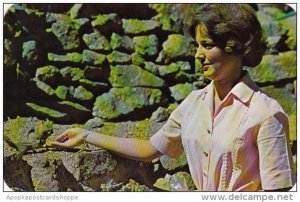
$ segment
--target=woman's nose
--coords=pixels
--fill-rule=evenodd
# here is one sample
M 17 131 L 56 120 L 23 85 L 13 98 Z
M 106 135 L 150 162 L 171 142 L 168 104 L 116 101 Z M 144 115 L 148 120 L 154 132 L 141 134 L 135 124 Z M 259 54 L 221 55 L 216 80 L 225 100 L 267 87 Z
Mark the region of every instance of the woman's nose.
M 206 58 L 206 57 L 204 52 L 199 49 L 201 48 L 198 48 L 196 54 L 195 55 L 195 59 L 201 60 L 200 61 L 202 65 L 203 64 Z

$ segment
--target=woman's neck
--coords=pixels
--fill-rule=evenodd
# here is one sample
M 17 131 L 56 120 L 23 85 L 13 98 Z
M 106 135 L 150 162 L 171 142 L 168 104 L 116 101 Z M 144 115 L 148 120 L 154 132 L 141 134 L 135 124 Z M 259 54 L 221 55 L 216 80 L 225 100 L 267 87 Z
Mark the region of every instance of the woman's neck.
M 240 73 L 233 75 L 233 77 L 226 79 L 218 81 L 214 81 L 214 84 L 215 92 L 221 101 L 224 99 L 231 90 L 238 82 L 244 75 L 245 74 L 244 71 L 241 70 Z

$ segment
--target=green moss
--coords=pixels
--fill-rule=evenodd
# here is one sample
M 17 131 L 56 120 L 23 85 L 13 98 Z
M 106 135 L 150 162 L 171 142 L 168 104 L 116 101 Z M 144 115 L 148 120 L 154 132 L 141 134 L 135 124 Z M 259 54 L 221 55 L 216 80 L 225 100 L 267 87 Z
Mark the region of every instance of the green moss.
M 145 36 L 138 36 L 133 38 L 135 48 L 135 52 L 141 55 L 146 55 L 151 56 L 156 55 L 158 51 L 157 46 L 158 48 L 158 40 L 157 36 L 152 34 L 153 35 Z
M 93 93 L 92 93 L 86 89 L 82 86 L 78 86 L 74 91 L 74 92 L 71 93 L 73 97 L 79 100 L 83 100 L 83 101 L 87 100 L 91 100 L 94 96 Z
M 187 97 L 194 89 L 193 85 L 189 83 L 186 83 L 182 84 L 177 84 L 174 86 L 170 87 L 170 89 L 172 96 L 176 101 L 180 101 Z
M 151 127 L 153 123 L 154 122 L 146 118 L 146 120 L 131 122 L 121 122 L 117 123 L 111 122 L 104 122 L 104 124 L 102 127 L 98 129 L 98 132 L 111 136 L 115 136 L 124 137 L 124 135 L 127 137 L 133 138 L 144 139 L 148 139 L 151 135 Z
M 68 95 L 69 89 L 68 91 L 68 87 L 64 86 L 58 86 L 55 91 L 56 96 L 61 99 L 66 99 Z
M 279 55 L 265 55 L 262 60 L 262 61 L 257 67 L 253 68 L 249 68 L 249 73 L 251 77 L 254 81 L 262 83 L 267 82 L 274 82 L 282 79 L 295 78 L 296 78 L 296 69 L 297 71 L 296 64 L 297 59 L 296 55 L 296 51 L 286 51 L 288 52 L 284 52 L 277 54 Z
M 154 186 L 160 189 L 167 191 L 191 191 L 196 189 L 196 188 L 189 173 L 185 172 L 178 172 L 172 176 L 168 174 L 164 177 L 166 178 L 160 178 L 155 182 Z
M 134 87 L 138 86 L 151 87 L 161 87 L 165 85 L 165 81 L 160 78 L 147 71 L 144 70 L 138 66 L 134 65 L 120 65 L 112 66 L 111 64 L 111 70 L 109 79 L 113 87 L 129 87 L 127 86 Z
M 98 16 L 94 17 L 96 19 L 91 22 L 91 23 L 93 27 L 97 26 L 101 26 L 106 24 L 108 21 L 112 21 L 115 22 L 117 18 L 117 14 L 116 13 L 112 13 L 110 14 L 96 15 Z
M 94 32 L 89 34 L 84 34 L 83 36 L 83 40 L 90 49 L 95 50 L 107 50 L 105 51 L 111 50 L 110 44 L 108 40 L 102 35 L 97 31 Z
M 139 65 L 143 65 L 145 61 L 144 59 L 140 54 L 136 53 L 132 53 L 131 56 L 132 64 L 139 66 Z
M 169 35 L 167 41 L 166 40 L 163 44 L 163 50 L 166 55 L 172 58 L 174 58 L 184 56 L 194 56 L 195 52 L 195 48 L 192 44 L 193 40 L 192 38 L 188 37 L 178 34 L 171 34 L 173 35 Z
M 131 179 L 130 179 L 128 183 L 126 185 L 122 186 L 122 188 L 118 191 L 123 191 L 140 192 L 151 191 L 151 189 L 150 189 L 144 185 L 141 185 L 137 182 Z
M 48 59 L 49 61 L 62 62 L 68 62 L 81 63 L 82 59 L 82 54 L 75 52 L 71 53 L 67 53 L 66 55 L 60 55 L 52 53 L 48 53 Z
M 50 96 L 55 94 L 55 90 L 53 89 L 52 88 L 52 87 L 46 84 L 46 83 L 35 78 L 33 79 L 32 79 L 36 84 L 37 87 L 48 95 L 50 95 Z
M 94 88 L 98 90 L 101 90 L 107 87 L 108 85 L 107 83 L 99 82 L 92 81 L 87 79 L 81 79 L 79 80 L 80 84 L 81 84 L 85 86 L 87 86 L 91 88 Z
M 105 62 L 106 57 L 105 55 L 92 51 L 88 50 L 84 50 L 82 56 L 82 62 L 85 63 L 90 63 L 94 65 L 99 65 L 103 64 L 104 60 Z
M 36 72 L 35 77 L 42 81 L 46 81 L 55 77 L 59 76 L 60 74 L 60 73 L 59 69 L 54 66 L 50 65 L 46 65 L 48 66 L 44 66 L 37 69 Z
M 27 41 L 23 43 L 22 48 L 22 58 L 24 58 L 24 59 L 32 62 L 33 61 L 38 59 L 38 56 L 37 45 L 36 41 L 32 40 L 28 41 Z
M 118 51 L 114 51 L 108 55 L 107 56 L 108 61 L 111 63 L 122 63 L 120 64 L 129 63 L 131 60 L 131 56 L 125 53 L 123 53 Z
M 180 69 L 180 66 L 175 63 L 171 63 L 170 65 L 166 66 L 167 65 L 161 66 L 158 68 L 159 72 L 159 75 L 164 76 L 177 73 Z
M 51 117 L 54 118 L 61 118 L 67 115 L 67 114 L 59 112 L 59 111 L 54 110 L 47 107 L 42 106 L 32 103 L 26 103 L 27 107 L 28 106 L 35 111 L 36 111 Z
M 60 70 L 60 71 L 62 75 L 65 79 L 71 79 L 73 81 L 77 81 L 84 78 L 84 70 L 80 68 L 72 67 L 68 67 L 70 66 L 66 67 Z
M 82 9 L 83 4 L 74 4 L 74 6 L 72 6 L 72 7 L 68 12 L 68 13 L 72 19 L 74 19 L 78 17 L 81 7 Z
M 58 103 L 64 105 L 69 106 L 78 110 L 83 111 L 90 112 L 90 110 L 83 106 L 77 103 L 76 103 L 69 101 L 62 101 Z
M 111 36 L 111 39 L 110 44 L 112 48 L 112 49 L 116 50 L 114 49 L 119 49 L 124 48 L 124 49 L 132 51 L 134 48 L 133 40 L 128 36 L 120 36 L 119 34 L 115 33 L 114 32 Z
M 158 27 L 159 27 L 159 23 L 157 21 L 151 20 L 147 20 L 129 19 L 122 19 L 122 23 L 125 33 L 132 34 L 138 34 L 146 32 L 153 30 Z
M 47 120 L 45 121 L 41 121 L 41 124 L 36 127 L 35 132 L 35 136 L 36 138 L 45 140 L 47 137 L 53 133 L 53 122 L 51 121 Z
M 138 87 L 136 88 L 130 88 L 127 87 L 123 88 L 113 88 L 107 93 L 103 94 L 97 98 L 95 104 L 94 102 L 93 115 L 105 119 L 110 119 L 118 117 L 118 116 L 127 114 L 132 111 L 136 109 L 145 107 L 149 106 L 163 102 L 163 97 L 161 91 L 157 89 L 143 88 Z

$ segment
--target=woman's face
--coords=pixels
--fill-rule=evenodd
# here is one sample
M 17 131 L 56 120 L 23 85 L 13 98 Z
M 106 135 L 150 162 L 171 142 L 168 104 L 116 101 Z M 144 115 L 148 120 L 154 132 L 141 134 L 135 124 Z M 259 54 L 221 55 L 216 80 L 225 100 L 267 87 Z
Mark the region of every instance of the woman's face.
M 200 60 L 202 67 L 203 73 L 205 77 L 211 80 L 218 81 L 227 80 L 231 78 L 235 78 L 236 76 L 241 74 L 242 68 L 242 60 L 239 56 L 227 53 L 223 50 L 215 45 L 212 39 L 209 37 L 208 32 L 205 26 L 200 24 L 196 28 L 196 40 L 198 44 L 197 52 L 196 53 L 195 58 Z

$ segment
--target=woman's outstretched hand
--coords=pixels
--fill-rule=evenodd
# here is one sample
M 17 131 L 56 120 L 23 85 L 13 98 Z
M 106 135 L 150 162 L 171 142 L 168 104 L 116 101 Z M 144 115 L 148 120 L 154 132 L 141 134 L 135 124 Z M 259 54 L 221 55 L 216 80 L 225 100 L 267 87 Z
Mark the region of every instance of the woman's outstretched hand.
M 51 146 L 68 148 L 72 148 L 77 146 L 83 143 L 84 137 L 83 138 L 84 130 L 85 129 L 79 128 L 70 128 L 65 131 L 55 139 L 55 141 L 50 143 L 51 145 Z

